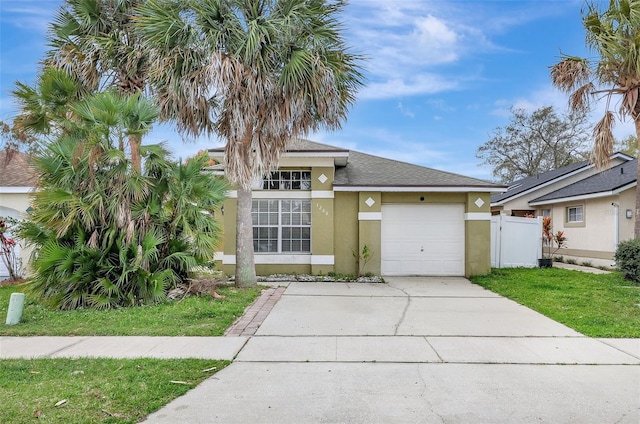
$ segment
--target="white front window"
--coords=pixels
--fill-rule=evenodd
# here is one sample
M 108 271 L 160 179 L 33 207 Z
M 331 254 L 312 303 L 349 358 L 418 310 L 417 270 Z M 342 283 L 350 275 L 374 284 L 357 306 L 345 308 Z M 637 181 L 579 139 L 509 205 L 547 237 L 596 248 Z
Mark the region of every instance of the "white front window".
M 263 180 L 263 190 L 311 190 L 311 172 L 302 170 L 290 170 L 288 171 L 277 171 L 270 173 L 272 174 Z
M 311 223 L 311 200 L 299 199 L 259 199 L 252 201 L 253 238 L 254 246 L 254 252 L 259 253 L 310 253 Z
M 571 207 L 567 207 L 567 222 L 571 223 L 572 222 L 583 222 L 583 206 L 575 206 Z

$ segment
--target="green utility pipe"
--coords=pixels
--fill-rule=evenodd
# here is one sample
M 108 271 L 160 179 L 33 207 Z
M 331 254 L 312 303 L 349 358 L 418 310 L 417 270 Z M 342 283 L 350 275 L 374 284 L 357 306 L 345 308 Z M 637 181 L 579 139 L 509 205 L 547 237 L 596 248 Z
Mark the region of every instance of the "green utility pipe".
M 10 297 L 9 307 L 7 312 L 6 325 L 14 325 L 19 323 L 23 312 L 25 297 L 25 293 L 12 293 Z

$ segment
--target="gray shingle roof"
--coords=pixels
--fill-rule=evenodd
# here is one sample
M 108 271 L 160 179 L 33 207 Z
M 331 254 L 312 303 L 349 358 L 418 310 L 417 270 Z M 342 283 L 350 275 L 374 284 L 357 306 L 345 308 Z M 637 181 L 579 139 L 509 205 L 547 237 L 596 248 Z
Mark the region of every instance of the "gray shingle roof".
M 36 173 L 26 154 L 18 152 L 12 152 L 8 157 L 6 149 L 5 150 L 0 151 L 0 186 L 9 187 L 33 187 L 37 180 Z
M 349 150 L 333 146 L 315 142 L 309 140 L 303 139 L 297 139 L 299 140 L 292 141 L 289 149 L 287 150 L 290 152 L 349 152 Z M 220 152 L 224 151 L 224 147 L 215 148 L 209 149 L 209 152 Z
M 345 166 L 337 166 L 334 181 L 334 186 L 351 187 L 476 187 L 483 190 L 489 189 L 493 191 L 503 189 L 502 185 L 487 181 L 394 160 L 371 155 L 364 153 L 302 139 L 294 143 L 287 152 L 333 152 L 341 154 L 348 153 L 348 161 Z M 222 152 L 223 148 L 209 149 L 210 152 Z
M 567 186 L 530 201 L 530 203 L 586 195 L 606 192 L 610 192 L 635 182 L 637 178 L 637 158 L 626 162 Z
M 367 186 L 390 187 L 449 187 L 472 186 L 490 188 L 500 188 L 500 185 L 487 181 L 407 163 L 371 155 L 355 151 L 350 151 L 348 164 L 343 167 L 337 167 L 333 186 Z
M 524 178 L 513 182 L 510 186 L 511 188 L 506 191 L 507 192 L 495 194 L 491 196 L 491 203 L 499 202 L 512 197 L 555 179 L 571 173 L 582 168 L 585 168 L 589 166 L 589 161 L 585 160 L 564 167 L 549 171 L 536 175 Z

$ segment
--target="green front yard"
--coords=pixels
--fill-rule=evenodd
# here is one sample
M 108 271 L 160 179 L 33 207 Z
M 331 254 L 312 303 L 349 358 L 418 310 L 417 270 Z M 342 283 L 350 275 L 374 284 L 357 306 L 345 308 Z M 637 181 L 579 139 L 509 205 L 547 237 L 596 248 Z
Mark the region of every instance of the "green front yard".
M 493 269 L 491 275 L 471 277 L 473 282 L 537 311 L 590 337 L 640 338 L 640 285 L 626 280 L 618 273 L 600 275 L 555 268 L 544 269 L 536 268 Z
M 16 424 L 40 422 L 47 423 L 136 423 L 177 397 L 182 395 L 213 374 L 228 365 L 229 361 L 218 361 L 194 359 L 161 360 L 157 359 L 112 359 L 96 358 L 68 359 L 0 360 L 0 422 Z
M 239 289 L 232 287 L 220 287 L 217 292 L 226 298 L 213 300 L 210 296 L 192 296 L 176 301 L 169 301 L 156 305 L 114 309 L 109 310 L 80 309 L 69 311 L 55 311 L 46 308 L 28 295 L 21 323 L 12 326 L 1 325 L 0 335 L 11 336 L 25 336 L 29 335 L 48 336 L 208 336 L 219 336 L 243 313 L 245 309 L 261 292 L 261 288 L 249 289 Z M 0 286 L 0 318 L 5 319 L 11 293 L 24 289 L 24 286 Z

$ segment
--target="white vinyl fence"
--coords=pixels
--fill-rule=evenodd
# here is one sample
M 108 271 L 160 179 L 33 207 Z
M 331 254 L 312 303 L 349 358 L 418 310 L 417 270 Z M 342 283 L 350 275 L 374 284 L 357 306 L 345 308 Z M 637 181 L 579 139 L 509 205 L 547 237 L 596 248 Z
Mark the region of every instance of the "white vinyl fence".
M 542 229 L 542 217 L 532 218 L 514 217 L 501 215 L 491 216 L 491 267 L 496 268 L 525 267 L 534 267 L 538 266 L 537 259 L 541 257 L 542 249 L 541 243 Z

